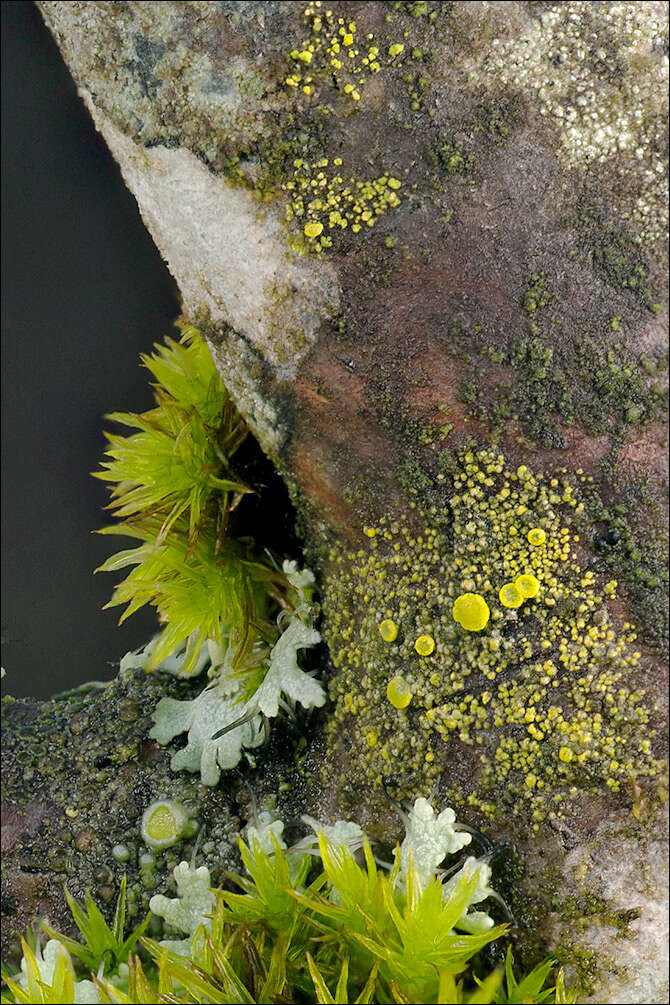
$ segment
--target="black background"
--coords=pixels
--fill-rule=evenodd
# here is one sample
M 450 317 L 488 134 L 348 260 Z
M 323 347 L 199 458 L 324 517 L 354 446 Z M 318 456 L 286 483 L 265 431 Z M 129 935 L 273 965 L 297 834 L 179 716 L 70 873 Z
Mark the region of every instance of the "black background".
M 2 2 L 3 222 L 2 423 L 2 663 L 6 670 L 3 692 L 44 697 L 87 680 L 111 678 L 123 653 L 145 642 L 156 628 L 153 612 L 144 609 L 117 628 L 120 609 L 100 610 L 110 596 L 115 578 L 92 570 L 125 541 L 91 534 L 105 521 L 106 486 L 88 474 L 97 467 L 104 448 L 103 415 L 110 410 L 141 410 L 151 405 L 147 373 L 139 366 L 138 355 L 171 331 L 180 306 L 175 285 L 141 221 L 135 201 L 124 186 L 120 173 L 96 131 L 54 42 L 32 2 Z

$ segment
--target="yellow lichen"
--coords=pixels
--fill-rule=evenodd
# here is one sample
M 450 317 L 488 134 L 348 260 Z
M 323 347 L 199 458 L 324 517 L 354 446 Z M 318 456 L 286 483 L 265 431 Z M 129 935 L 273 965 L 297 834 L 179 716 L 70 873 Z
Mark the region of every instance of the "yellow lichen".
M 415 650 L 419 655 L 426 656 L 431 655 L 435 649 L 435 641 L 430 635 L 420 635 L 415 641 L 414 646 Z
M 396 709 L 403 709 L 407 707 L 412 699 L 412 692 L 410 687 L 406 680 L 400 676 L 394 676 L 387 685 L 386 694 L 389 701 Z
M 289 199 L 286 211 L 286 222 L 296 220 L 305 221 L 303 225 L 304 234 L 311 239 L 310 247 L 318 252 L 332 245 L 332 234 L 350 228 L 353 233 L 358 233 L 364 227 L 373 227 L 377 219 L 390 209 L 399 206 L 401 201 L 396 190 L 402 185 L 397 179 L 385 175 L 369 180 L 346 178 L 337 170 L 331 171 L 331 163 L 327 157 L 322 157 L 310 162 L 298 157 L 294 162 L 294 172 L 290 180 L 281 185 Z M 337 157 L 332 163 L 333 168 L 338 169 L 343 162 Z
M 388 643 L 394 642 L 398 636 L 398 627 L 394 621 L 390 619 L 384 619 L 379 625 L 379 633 L 384 641 Z
M 538 595 L 540 588 L 540 582 L 533 574 L 525 573 L 515 579 L 515 585 L 525 599 L 530 599 L 534 598 Z
M 305 225 L 304 230 L 305 235 L 309 238 L 315 238 L 319 236 L 323 231 L 323 225 L 319 222 L 310 222 Z
M 509 608 L 518 608 L 523 604 L 524 596 L 519 587 L 514 583 L 507 583 L 502 586 L 499 591 L 499 599 L 503 606 Z
M 452 606 L 452 615 L 455 621 L 461 625 L 466 631 L 475 632 L 483 630 L 489 622 L 490 610 L 488 605 L 482 596 L 472 593 L 467 593 L 458 597 Z
M 336 744 L 346 735 L 353 763 L 376 779 L 388 773 L 389 762 L 402 763 L 404 785 L 430 784 L 445 767 L 438 741 L 475 747 L 482 765 L 477 784 L 466 798 L 482 810 L 520 813 L 527 809 L 534 827 L 547 812 L 558 814 L 572 790 L 617 791 L 633 774 L 638 778 L 659 770 L 652 753 L 653 729 L 635 672 L 641 661 L 634 627 L 626 622 L 616 627 L 604 608 L 608 597 L 616 595 L 616 584 L 580 567 L 576 550 L 579 492 L 574 478 L 557 471 L 549 481 L 527 469 L 510 471 L 501 455 L 491 450 L 463 451 L 444 491 L 443 503 L 409 522 L 382 517 L 374 521 L 377 533 L 360 552 L 331 551 L 332 567 L 341 570 L 326 581 L 324 601 L 325 632 L 337 673 L 330 687 L 336 709 L 329 729 Z M 462 630 L 456 602 L 472 594 L 489 612 L 485 631 Z M 399 717 L 387 692 L 390 677 L 404 677 L 411 665 L 411 716 Z M 501 583 L 515 588 L 523 603 L 513 611 L 504 611 L 495 601 Z M 378 625 L 392 616 L 399 630 L 393 647 L 383 646 Z M 415 641 L 428 631 L 434 647 L 428 659 L 416 659 Z M 526 535 L 541 522 L 545 537 L 543 547 L 531 544 Z M 366 738 L 371 729 L 379 739 L 374 748 Z
M 527 534 L 527 539 L 532 546 L 537 547 L 545 543 L 546 539 L 546 532 L 541 528 L 531 528 Z
M 329 9 L 323 10 L 320 3 L 314 3 L 303 10 L 305 25 L 311 32 L 300 46 L 288 53 L 293 65 L 291 72 L 285 79 L 286 85 L 292 88 L 309 88 L 310 95 L 325 84 L 334 84 L 339 91 L 354 102 L 361 99 L 360 89 L 368 77 L 380 71 L 379 47 L 373 44 L 374 36 L 368 34 L 366 44 L 357 43 L 357 26 L 355 20 L 346 21 Z

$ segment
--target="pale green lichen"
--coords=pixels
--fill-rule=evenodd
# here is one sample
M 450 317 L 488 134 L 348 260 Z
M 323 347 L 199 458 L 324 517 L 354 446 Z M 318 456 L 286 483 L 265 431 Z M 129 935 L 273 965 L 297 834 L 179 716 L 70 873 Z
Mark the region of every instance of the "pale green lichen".
M 410 859 L 423 889 L 428 884 L 446 857 L 456 853 L 471 842 L 471 834 L 456 829 L 456 814 L 449 806 L 436 816 L 433 806 L 423 797 L 416 800 L 407 820 L 405 837 L 400 847 L 400 862 L 401 876 L 405 882 L 410 866 Z
M 166 949 L 183 954 L 188 955 L 192 938 L 202 925 L 209 930 L 211 926 L 211 915 L 217 903 L 217 898 L 211 887 L 210 871 L 205 867 L 194 868 L 184 861 L 175 867 L 173 875 L 177 886 L 177 898 L 170 898 L 162 894 L 155 895 L 151 898 L 150 907 L 152 913 L 162 918 L 172 928 L 183 933 L 188 937 L 184 940 L 166 940 L 161 943 Z
M 216 740 L 211 739 L 216 731 L 238 722 L 240 718 L 240 707 L 235 700 L 238 696 L 235 689 L 231 697 L 231 679 L 222 675 L 218 680 L 210 684 L 192 701 L 182 701 L 168 697 L 162 698 L 154 712 L 154 725 L 149 735 L 163 746 L 185 731 L 188 735 L 188 744 L 172 755 L 171 766 L 174 771 L 199 772 L 203 784 L 213 786 L 218 784 L 221 771 L 233 769 L 240 761 L 243 750 L 255 748 L 263 742 L 262 720 L 258 715 L 249 721 L 238 724 Z
M 313 576 L 309 570 L 299 570 L 295 563 L 284 562 L 285 573 L 296 594 L 296 608 L 273 647 L 267 652 L 262 648 L 248 656 L 252 668 L 241 674 L 235 667 L 233 650 L 226 637 L 218 645 L 210 640 L 209 655 L 212 662 L 209 673 L 212 680 L 196 698 L 186 701 L 164 696 L 154 711 L 154 725 L 149 735 L 164 745 L 186 731 L 189 743 L 171 757 L 172 770 L 199 771 L 203 785 L 217 785 L 222 770 L 230 770 L 238 764 L 244 752 L 259 746 L 264 740 L 264 722 L 277 716 L 280 708 L 291 713 L 298 703 L 306 709 L 323 706 L 326 694 L 321 684 L 299 666 L 298 652 L 319 644 L 321 636 L 309 623 Z

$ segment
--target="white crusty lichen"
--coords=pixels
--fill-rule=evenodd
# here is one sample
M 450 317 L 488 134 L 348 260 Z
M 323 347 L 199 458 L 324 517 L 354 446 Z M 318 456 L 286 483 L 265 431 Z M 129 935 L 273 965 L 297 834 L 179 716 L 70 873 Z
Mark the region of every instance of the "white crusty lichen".
M 169 927 L 186 934 L 187 940 L 166 940 L 161 943 L 166 949 L 188 956 L 192 938 L 201 926 L 211 930 L 211 916 L 216 906 L 217 898 L 211 887 L 210 871 L 204 866 L 193 868 L 187 862 L 183 861 L 172 870 L 177 887 L 177 898 L 169 898 L 162 894 L 153 895 L 149 905 L 152 913 L 163 919 Z
M 280 709 L 291 713 L 298 704 L 307 709 L 323 706 L 326 696 L 322 685 L 298 664 L 300 650 L 316 646 L 322 637 L 310 624 L 311 606 L 314 578 L 310 570 L 298 568 L 295 562 L 284 562 L 283 571 L 293 588 L 295 607 L 292 613 L 282 612 L 278 620 L 281 631 L 271 650 L 264 642 L 250 654 L 258 666 L 257 682 L 251 694 L 244 674 L 234 668 L 234 648 L 225 634 L 219 644 L 209 639 L 206 649 L 210 682 L 196 698 L 186 701 L 164 696 L 153 713 L 154 725 L 149 735 L 163 746 L 182 733 L 188 733 L 188 744 L 175 753 L 170 761 L 172 769 L 200 773 L 203 784 L 213 786 L 218 784 L 221 772 L 236 767 L 245 751 L 253 749 L 263 741 L 268 720 L 277 716 Z M 170 657 L 166 671 L 175 673 L 174 660 Z
M 411 862 L 422 888 L 427 886 L 446 857 L 457 852 L 470 843 L 472 837 L 469 833 L 457 830 L 455 812 L 448 807 L 436 815 L 432 805 L 424 798 L 417 798 L 407 820 L 405 837 L 400 847 L 400 875 L 402 882 L 406 881 Z
M 443 897 L 447 898 L 453 891 L 457 890 L 462 881 L 476 877 L 476 886 L 469 900 L 468 908 L 459 921 L 459 928 L 474 934 L 493 927 L 494 921 L 487 913 L 480 911 L 471 911 L 470 907 L 490 898 L 499 899 L 497 893 L 490 887 L 491 868 L 485 861 L 469 856 L 459 870 L 443 884 Z
M 173 771 L 183 770 L 200 773 L 202 783 L 209 786 L 217 786 L 221 771 L 233 769 L 240 761 L 243 749 L 256 748 L 263 740 L 262 718 L 258 715 L 235 726 L 223 735 L 213 739 L 216 732 L 237 722 L 241 715 L 240 705 L 235 703 L 236 693 L 231 694 L 230 680 L 223 676 L 208 685 L 196 698 L 190 701 L 182 701 L 168 697 L 161 698 L 153 714 L 154 724 L 149 735 L 163 746 L 185 731 L 188 735 L 188 744 L 172 756 L 171 767 Z
M 57 939 L 49 939 L 43 949 L 39 945 L 28 961 L 24 955 L 21 961 L 21 972 L 17 983 L 26 990 L 32 990 L 31 986 L 36 976 L 48 989 L 53 986 L 55 977 L 59 972 L 61 981 L 66 973 L 72 982 L 74 1005 L 99 1005 L 102 999 L 96 985 L 90 980 L 76 980 L 71 956 L 66 947 Z
M 631 183 L 639 194 L 620 207 L 622 219 L 631 219 L 638 241 L 662 240 L 667 232 L 667 164 L 666 137 L 668 83 L 667 11 L 653 3 L 592 3 L 585 0 L 574 0 L 544 8 L 536 17 L 528 18 L 523 30 L 512 37 L 493 38 L 484 62 L 484 74 L 493 84 L 511 86 L 521 93 L 534 95 L 542 115 L 554 120 L 560 135 L 559 153 L 567 167 L 585 169 L 594 163 L 609 163 L 626 183 L 623 189 L 630 191 Z
M 302 815 L 300 819 L 313 830 L 314 834 L 303 838 L 296 847 L 301 850 L 312 851 L 318 849 L 318 836 L 322 833 L 330 845 L 336 848 L 347 847 L 352 853 L 358 851 L 363 845 L 365 836 L 360 826 L 354 822 L 350 821 L 338 820 L 332 825 L 323 824 L 309 815 Z

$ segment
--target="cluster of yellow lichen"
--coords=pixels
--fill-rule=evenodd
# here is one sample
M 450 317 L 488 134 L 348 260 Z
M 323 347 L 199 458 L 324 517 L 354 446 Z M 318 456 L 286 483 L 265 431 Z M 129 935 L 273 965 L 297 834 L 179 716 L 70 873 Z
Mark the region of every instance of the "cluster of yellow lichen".
M 309 36 L 289 54 L 293 67 L 284 82 L 290 88 L 301 91 L 308 96 L 315 95 L 323 78 L 333 81 L 338 90 L 353 102 L 359 101 L 366 78 L 381 70 L 380 49 L 375 43 L 374 36 L 368 33 L 362 41 L 359 36 L 355 20 L 336 16 L 331 9 L 324 9 L 321 2 L 314 2 L 305 9 L 303 14 L 310 31 Z M 392 60 L 404 51 L 404 43 L 397 43 L 389 47 L 388 54 Z
M 391 774 L 414 785 L 418 776 L 429 781 L 438 771 L 440 741 L 457 740 L 478 749 L 482 764 L 478 790 L 468 800 L 486 811 L 495 803 L 528 810 L 537 822 L 549 811 L 557 812 L 574 787 L 618 790 L 629 778 L 654 772 L 646 707 L 632 680 L 640 659 L 634 627 L 627 623 L 615 630 L 605 602 L 618 588 L 583 566 L 579 536 L 571 528 L 583 506 L 566 474 L 546 480 L 523 466 L 511 472 L 497 451 L 465 452 L 442 511 L 430 511 L 419 534 L 401 520 L 364 528 L 370 544 L 353 555 L 330 554 L 343 571 L 332 578 L 325 592 L 326 637 L 338 672 L 331 689 L 337 707 L 332 728 L 333 738 L 346 731 L 373 778 Z M 457 621 L 458 601 L 469 595 L 478 597 L 491 616 L 468 627 Z M 527 587 L 518 605 L 501 602 L 501 584 Z
M 370 180 L 345 179 L 337 170 L 342 166 L 342 158 L 333 158 L 332 165 L 328 158 L 324 157 L 311 163 L 300 158 L 294 161 L 294 175 L 282 186 L 290 200 L 285 213 L 287 221 L 298 220 L 303 224 L 303 233 L 310 243 L 310 247 L 317 252 L 332 245 L 332 233 L 349 228 L 352 233 L 358 233 L 365 227 L 372 227 L 377 219 L 389 209 L 400 205 L 400 199 L 397 193 L 402 183 L 392 176 L 386 175 Z

